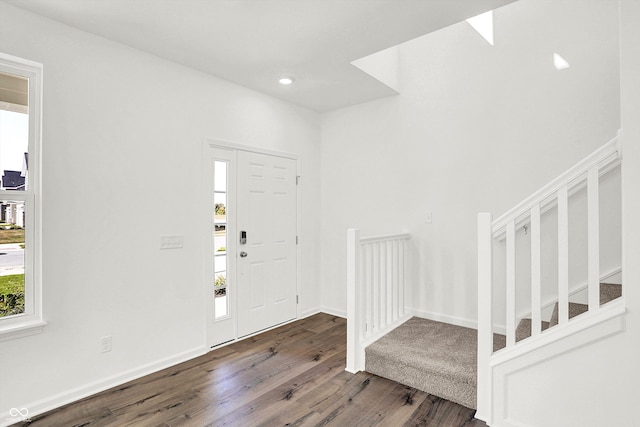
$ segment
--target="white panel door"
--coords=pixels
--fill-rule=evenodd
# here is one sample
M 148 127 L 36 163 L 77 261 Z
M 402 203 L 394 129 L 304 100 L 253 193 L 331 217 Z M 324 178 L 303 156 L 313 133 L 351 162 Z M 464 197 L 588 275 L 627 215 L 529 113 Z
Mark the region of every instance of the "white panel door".
M 237 188 L 236 258 L 237 276 L 238 338 L 296 318 L 296 290 L 297 262 L 296 239 L 296 160 L 246 151 L 238 151 Z

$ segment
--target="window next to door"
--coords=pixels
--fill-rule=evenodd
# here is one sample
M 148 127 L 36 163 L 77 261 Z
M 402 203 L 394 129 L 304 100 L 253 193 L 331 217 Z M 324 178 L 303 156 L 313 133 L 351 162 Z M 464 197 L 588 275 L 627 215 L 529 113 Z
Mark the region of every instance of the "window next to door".
M 214 252 L 214 275 L 215 279 L 214 294 L 214 318 L 217 320 L 229 317 L 229 305 L 227 275 L 227 200 L 227 183 L 228 165 L 226 161 L 221 161 L 215 160 L 214 165 Z

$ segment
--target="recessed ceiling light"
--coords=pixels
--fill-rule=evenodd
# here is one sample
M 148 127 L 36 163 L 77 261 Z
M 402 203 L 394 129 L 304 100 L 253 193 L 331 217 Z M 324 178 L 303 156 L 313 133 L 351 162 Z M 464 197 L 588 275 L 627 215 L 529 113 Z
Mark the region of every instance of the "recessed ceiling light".
M 281 85 L 289 85 L 293 83 L 294 83 L 295 80 L 296 79 L 290 76 L 281 76 L 278 81 Z

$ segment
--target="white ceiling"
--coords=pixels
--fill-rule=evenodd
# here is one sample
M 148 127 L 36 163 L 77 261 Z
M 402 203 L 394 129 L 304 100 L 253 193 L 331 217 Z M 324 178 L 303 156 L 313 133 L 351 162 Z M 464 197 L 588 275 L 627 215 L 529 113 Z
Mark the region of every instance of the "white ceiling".
M 393 94 L 391 89 L 350 64 L 354 60 L 461 21 L 515 0 L 4 0 L 11 4 L 77 28 L 165 58 L 319 112 L 327 111 Z M 280 86 L 276 79 L 283 74 L 294 75 L 297 80 L 293 86 Z

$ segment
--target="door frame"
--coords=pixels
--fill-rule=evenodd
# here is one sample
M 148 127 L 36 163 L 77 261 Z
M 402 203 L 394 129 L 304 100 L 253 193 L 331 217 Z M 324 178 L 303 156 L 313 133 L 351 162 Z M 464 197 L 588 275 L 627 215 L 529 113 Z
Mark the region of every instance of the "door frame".
M 300 177 L 300 160 L 297 155 L 284 152 L 210 138 L 205 138 L 202 145 L 201 179 L 202 197 L 201 204 L 202 220 L 202 263 L 203 305 L 205 324 L 205 345 L 208 350 L 214 349 L 229 344 L 238 340 L 237 315 L 237 301 L 235 297 L 230 297 L 229 305 L 233 335 L 231 339 L 226 339 L 219 343 L 212 344 L 209 338 L 214 323 L 210 318 L 213 314 L 209 300 L 210 296 L 209 287 L 215 276 L 209 265 L 212 261 L 207 257 L 211 247 L 211 237 L 208 231 L 212 228 L 210 204 L 209 202 L 211 186 L 211 160 L 214 156 L 212 150 L 218 149 L 233 152 L 233 165 L 230 169 L 237 173 L 237 151 L 244 151 L 290 159 L 296 161 L 296 182 Z M 296 295 L 300 295 L 301 263 L 300 244 L 296 244 Z M 296 235 L 299 236 L 300 224 L 300 196 L 299 191 L 296 200 Z M 227 277 L 231 273 L 235 283 L 237 264 L 233 253 L 233 262 L 228 262 Z M 228 184 L 232 183 L 234 203 L 235 206 L 237 176 L 228 177 Z M 235 230 L 237 222 L 235 210 L 232 217 L 233 223 L 230 227 L 231 218 L 227 218 L 228 229 Z M 300 318 L 300 303 L 296 301 L 296 320 Z M 227 235 L 235 238 L 237 233 Z M 250 334 L 241 338 L 244 339 L 255 334 Z M 265 332 L 263 330 L 255 333 Z

